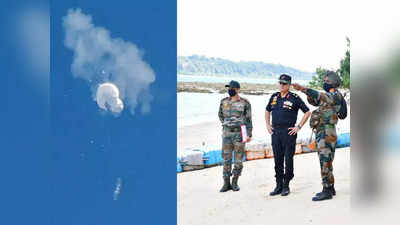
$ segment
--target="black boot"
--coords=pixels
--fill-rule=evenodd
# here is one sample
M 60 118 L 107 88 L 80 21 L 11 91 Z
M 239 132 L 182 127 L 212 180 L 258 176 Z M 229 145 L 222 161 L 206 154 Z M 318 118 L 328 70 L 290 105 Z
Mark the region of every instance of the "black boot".
M 285 181 L 283 185 L 281 196 L 287 196 L 290 192 L 289 185 L 289 181 Z
M 332 199 L 332 194 L 330 189 L 324 187 L 322 192 L 318 193 L 317 194 L 316 196 L 312 198 L 312 201 L 321 201 L 323 200 Z
M 336 191 L 334 187 L 334 185 L 333 185 L 329 188 L 326 189 L 329 191 L 330 191 L 331 195 L 334 196 L 336 195 Z M 322 191 L 318 193 L 317 192 L 316 196 L 320 195 L 323 191 Z
M 232 189 L 230 182 L 230 177 L 224 177 L 224 184 L 222 188 L 221 187 L 220 192 L 225 192 Z
M 332 185 L 331 188 L 331 193 L 334 197 L 336 195 L 336 191 L 334 187 L 334 185 Z
M 323 186 L 323 190 L 322 191 L 315 194 L 316 198 L 317 197 L 323 193 L 325 191 L 329 191 L 329 189 L 324 187 Z
M 238 187 L 238 182 L 239 176 L 234 176 L 232 180 L 232 190 L 235 191 L 239 191 L 240 189 L 239 185 Z
M 271 192 L 270 193 L 271 197 L 272 196 L 276 195 L 281 194 L 282 190 L 283 182 L 281 180 L 277 180 L 276 182 L 276 186 L 274 190 Z

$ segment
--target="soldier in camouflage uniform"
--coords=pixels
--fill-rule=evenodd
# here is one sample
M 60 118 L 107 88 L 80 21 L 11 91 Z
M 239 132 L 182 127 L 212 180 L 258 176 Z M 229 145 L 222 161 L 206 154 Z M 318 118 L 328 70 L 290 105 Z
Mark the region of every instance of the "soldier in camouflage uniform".
M 223 99 L 221 101 L 218 115 L 223 127 L 222 142 L 222 156 L 224 160 L 223 173 L 224 184 L 220 191 L 221 192 L 225 192 L 231 189 L 234 191 L 239 191 L 240 189 L 237 182 L 242 170 L 243 166 L 242 162 L 245 151 L 245 143 L 251 141 L 252 131 L 251 106 L 248 100 L 239 96 L 240 84 L 236 81 L 232 81 L 225 87 L 229 87 L 228 92 L 230 96 Z M 242 140 L 241 130 L 240 125 L 245 125 L 248 138 L 247 140 Z M 234 167 L 232 171 L 232 157 L 234 154 Z M 230 184 L 230 178 L 233 173 L 232 185 Z
M 330 199 L 335 195 L 333 169 L 332 163 L 334 159 L 336 143 L 337 142 L 336 127 L 338 120 L 337 112 L 339 111 L 343 97 L 337 90 L 341 83 L 340 79 L 336 73 L 332 71 L 327 71 L 324 81 L 323 87 L 326 92 L 325 93 L 319 92 L 309 88 L 306 88 L 298 84 L 293 85 L 296 90 L 300 90 L 305 93 L 310 104 L 319 107 L 312 113 L 310 123 L 316 135 L 316 141 L 320 165 L 323 189 L 322 192 L 315 194 L 317 195 L 311 199 L 314 201 L 318 201 Z

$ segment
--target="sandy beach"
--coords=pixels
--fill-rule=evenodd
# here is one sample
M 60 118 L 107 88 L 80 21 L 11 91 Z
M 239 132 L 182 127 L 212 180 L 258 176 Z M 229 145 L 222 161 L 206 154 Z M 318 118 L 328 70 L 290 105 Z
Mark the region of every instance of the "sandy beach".
M 227 224 L 238 225 L 287 224 L 291 225 L 306 224 L 337 225 L 349 219 L 350 203 L 350 148 L 342 148 L 337 150 L 334 163 L 334 171 L 337 194 L 333 200 L 321 202 L 312 202 L 311 198 L 318 192 L 322 190 L 320 175 L 319 161 L 316 153 L 296 155 L 294 161 L 295 177 L 291 183 L 291 194 L 285 197 L 279 196 L 272 197 L 267 194 L 275 187 L 274 168 L 274 159 L 264 159 L 245 162 L 243 172 L 239 182 L 241 190 L 237 192 L 220 193 L 219 190 L 223 184 L 222 175 L 222 167 L 218 166 L 206 169 L 177 174 L 178 214 L 178 224 L 187 225 L 214 225 Z M 205 151 L 221 149 L 221 140 L 222 128 L 218 116 L 219 101 L 226 96 L 226 93 L 218 93 L 218 90 L 211 93 L 204 93 L 182 92 L 178 93 L 178 156 L 188 148 L 197 148 Z M 253 141 L 249 144 L 259 142 L 270 143 L 271 136 L 267 132 L 265 125 L 265 107 L 271 94 L 266 92 L 260 95 L 242 94 L 252 103 L 253 129 Z M 337 128 L 337 134 L 350 132 L 350 116 L 344 120 L 339 121 Z M 298 135 L 298 141 L 310 138 L 311 130 L 307 122 Z M 297 92 L 305 102 L 307 97 L 302 93 Z M 304 114 L 299 112 L 298 122 Z M 316 108 L 306 103 L 312 111 Z
M 221 147 L 221 137 L 222 131 L 221 124 L 216 122 L 204 122 L 204 123 L 193 125 L 185 126 L 178 129 L 178 137 L 182 137 L 178 139 L 178 149 L 183 149 L 193 147 L 201 147 L 203 142 L 209 145 L 213 145 L 213 147 Z
M 295 176 L 291 183 L 291 195 L 284 197 L 279 195 L 271 197 L 267 194 L 274 188 L 274 159 L 265 159 L 245 162 L 243 172 L 239 182 L 241 188 L 239 192 L 229 191 L 221 194 L 219 190 L 222 184 L 222 166 L 207 169 L 177 174 L 178 212 L 178 224 L 187 225 L 218 225 L 223 224 L 242 225 L 260 225 L 264 224 L 277 225 L 284 224 L 293 225 L 302 224 L 331 225 L 343 224 L 350 219 L 350 148 L 345 148 L 337 149 L 334 164 L 335 186 L 338 194 L 331 200 L 320 202 L 312 202 L 310 198 L 322 189 L 320 177 L 319 162 L 316 153 L 296 155 L 294 160 Z

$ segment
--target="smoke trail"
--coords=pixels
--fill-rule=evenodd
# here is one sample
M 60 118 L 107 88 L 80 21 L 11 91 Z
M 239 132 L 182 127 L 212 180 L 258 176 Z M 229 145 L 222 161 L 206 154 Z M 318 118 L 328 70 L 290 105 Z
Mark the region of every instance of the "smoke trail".
M 102 27 L 95 26 L 92 22 L 92 16 L 83 14 L 81 9 L 69 9 L 67 14 L 63 19 L 63 26 L 66 34 L 64 43 L 66 47 L 72 50 L 74 54 L 73 62 L 71 66 L 72 73 L 74 77 L 84 79 L 92 85 L 93 100 L 98 101 L 98 87 L 105 83 L 110 83 L 116 86 L 119 91 L 119 99 L 124 102 L 132 114 L 134 114 L 136 106 L 140 105 L 142 113 L 150 112 L 150 103 L 152 99 L 150 92 L 150 86 L 155 80 L 155 75 L 152 69 L 142 58 L 142 54 L 135 44 L 125 41 L 119 38 L 112 38 L 109 31 Z M 113 92 L 100 92 L 104 94 Z M 108 97 L 112 99 L 113 95 Z

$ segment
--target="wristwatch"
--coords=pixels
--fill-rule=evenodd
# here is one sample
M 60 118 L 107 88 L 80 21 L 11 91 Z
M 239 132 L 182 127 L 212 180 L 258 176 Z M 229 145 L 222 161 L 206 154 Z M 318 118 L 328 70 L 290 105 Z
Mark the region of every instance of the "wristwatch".
M 295 126 L 298 127 L 299 129 L 303 128 L 299 125 Z

